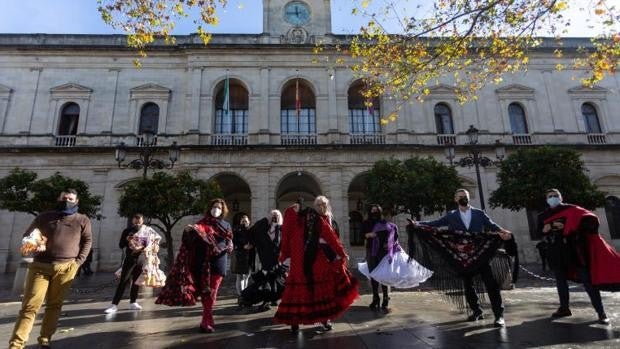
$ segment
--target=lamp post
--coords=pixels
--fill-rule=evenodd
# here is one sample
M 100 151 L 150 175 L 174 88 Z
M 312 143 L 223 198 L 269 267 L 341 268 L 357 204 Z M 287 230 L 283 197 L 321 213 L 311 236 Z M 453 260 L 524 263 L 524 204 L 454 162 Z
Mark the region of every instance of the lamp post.
M 481 210 L 485 210 L 485 203 L 483 190 L 481 180 L 480 167 L 489 167 L 494 165 L 498 162 L 501 162 L 505 156 L 505 149 L 498 139 L 496 141 L 495 146 L 497 161 L 494 161 L 482 155 L 478 145 L 479 130 L 472 125 L 469 128 L 465 133 L 468 137 L 469 155 L 462 158 L 454 163 L 455 153 L 455 148 L 451 145 L 445 149 L 446 158 L 448 158 L 451 166 L 457 165 L 463 167 L 470 167 L 474 166 L 476 175 L 477 184 L 479 192 Z
M 131 161 L 125 164 L 124 163 L 129 148 L 122 142 L 115 148 L 115 159 L 117 162 L 119 168 L 130 168 L 136 170 L 143 169 L 143 179 L 147 179 L 147 173 L 148 169 L 170 169 L 174 167 L 175 162 L 179 159 L 180 153 L 180 148 L 176 141 L 168 148 L 169 157 L 169 161 L 162 160 L 154 158 L 155 153 L 163 148 L 154 146 L 155 140 L 155 135 L 149 131 L 144 132 L 145 139 L 144 146 L 138 148 L 138 158 Z

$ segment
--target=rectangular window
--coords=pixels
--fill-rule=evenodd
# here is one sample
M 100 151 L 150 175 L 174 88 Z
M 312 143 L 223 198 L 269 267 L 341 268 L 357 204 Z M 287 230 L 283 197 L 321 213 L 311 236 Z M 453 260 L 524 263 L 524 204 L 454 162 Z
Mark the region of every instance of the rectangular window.
M 371 114 L 366 107 L 365 109 L 349 109 L 350 121 L 350 127 L 351 133 L 356 134 L 373 134 L 381 132 L 380 125 L 379 111 L 375 110 Z
M 281 134 L 316 134 L 316 122 L 315 109 L 301 108 L 298 117 L 296 109 L 285 109 L 281 110 Z
M 221 109 L 216 110 L 215 129 L 215 133 L 220 134 L 247 134 L 248 130 L 248 110 L 233 109 L 227 114 Z

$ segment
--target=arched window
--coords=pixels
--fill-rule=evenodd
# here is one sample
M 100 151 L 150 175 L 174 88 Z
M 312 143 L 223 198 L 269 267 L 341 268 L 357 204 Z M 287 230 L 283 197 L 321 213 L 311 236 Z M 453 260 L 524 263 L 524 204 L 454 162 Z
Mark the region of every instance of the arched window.
M 316 100 L 313 92 L 304 80 L 300 79 L 293 79 L 284 86 L 281 97 L 281 133 L 286 134 L 316 134 Z
M 620 239 L 620 199 L 615 196 L 608 196 L 605 201 L 605 210 L 610 232 L 612 239 Z
M 364 238 L 362 235 L 362 230 L 363 217 L 361 213 L 357 211 L 351 211 L 349 215 L 349 228 L 350 244 L 353 246 L 360 246 L 364 245 Z
M 215 104 L 216 108 L 215 113 L 215 134 L 247 134 L 248 130 L 248 122 L 249 94 L 246 88 L 237 79 L 229 79 L 228 94 L 226 87 L 226 81 L 222 81 L 220 89 L 216 95 Z
M 587 133 L 602 133 L 602 131 L 599 120 L 597 112 L 595 108 L 592 104 L 588 103 L 584 103 L 581 107 L 581 111 L 584 118 L 584 121 Z
M 75 103 L 71 102 L 66 104 L 61 110 L 60 121 L 58 127 L 58 135 L 63 136 L 76 135 L 78 126 L 80 110 L 79 106 Z
M 365 87 L 364 82 L 359 80 L 348 89 L 348 103 L 350 126 L 350 132 L 354 134 L 372 134 L 381 132 L 380 119 L 380 100 L 376 97 L 371 100 L 364 97 L 362 93 Z
M 508 107 L 509 118 L 510 120 L 511 130 L 513 134 L 528 134 L 528 128 L 524 110 L 520 104 L 516 103 L 511 103 Z
M 159 110 L 159 106 L 154 103 L 150 102 L 143 105 L 140 114 L 140 120 L 138 133 L 142 135 L 145 131 L 149 131 L 154 134 L 158 134 Z
M 454 134 L 454 130 L 452 116 L 450 108 L 444 103 L 440 103 L 435 105 L 434 110 L 436 126 L 438 134 Z

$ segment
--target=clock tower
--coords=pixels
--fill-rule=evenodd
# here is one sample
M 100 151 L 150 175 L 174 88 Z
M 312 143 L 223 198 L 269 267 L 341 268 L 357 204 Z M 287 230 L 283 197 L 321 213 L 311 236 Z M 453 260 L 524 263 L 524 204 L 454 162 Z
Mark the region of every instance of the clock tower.
M 276 41 L 283 43 L 300 44 L 313 43 L 316 39 L 331 33 L 331 8 L 330 4 L 331 0 L 263 0 L 263 34 L 270 37 Z

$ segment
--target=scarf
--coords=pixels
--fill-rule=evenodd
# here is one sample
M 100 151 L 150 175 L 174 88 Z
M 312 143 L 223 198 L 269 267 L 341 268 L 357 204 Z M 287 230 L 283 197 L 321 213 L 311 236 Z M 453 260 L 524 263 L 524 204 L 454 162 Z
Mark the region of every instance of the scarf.
M 381 231 L 388 231 L 387 247 L 389 259 L 390 264 L 393 259 L 394 252 L 400 250 L 400 248 L 398 245 L 398 241 L 395 241 L 395 236 L 396 228 L 393 223 L 389 223 L 383 220 L 374 224 L 371 232 L 375 233 L 375 234 Z M 380 240 L 378 235 L 373 238 L 371 248 L 371 256 L 376 257 L 380 248 Z
M 304 214 L 304 251 L 303 266 L 304 274 L 307 280 L 307 285 L 310 291 L 313 292 L 314 288 L 313 266 L 316 259 L 319 243 L 320 232 L 318 227 L 319 221 L 318 212 L 311 208 L 307 208 L 299 213 Z
M 233 232 L 229 229 L 225 228 L 220 222 L 220 220 L 210 216 L 206 216 L 195 224 L 195 228 L 196 232 L 200 235 L 205 242 L 213 247 L 215 254 L 221 253 L 225 251 L 230 253 L 232 250 L 232 246 L 226 245 L 226 248 L 222 249 L 218 247 L 218 243 L 217 239 L 232 240 Z

